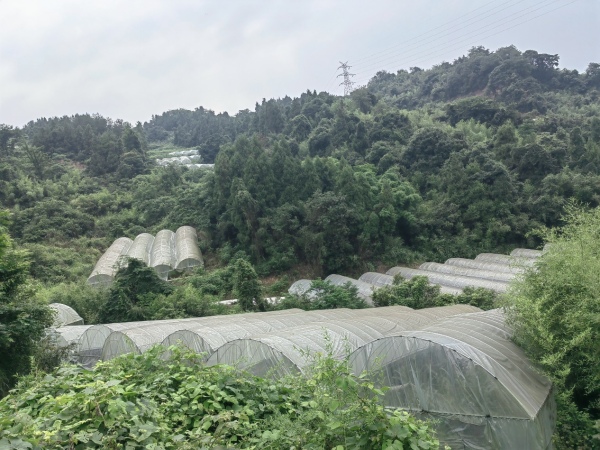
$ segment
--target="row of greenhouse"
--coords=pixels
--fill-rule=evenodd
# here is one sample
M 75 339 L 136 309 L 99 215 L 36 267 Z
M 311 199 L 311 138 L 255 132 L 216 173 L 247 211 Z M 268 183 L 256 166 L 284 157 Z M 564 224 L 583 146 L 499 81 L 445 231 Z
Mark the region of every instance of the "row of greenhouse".
M 214 164 L 201 164 L 202 158 L 198 151 L 199 150 L 184 150 L 186 151 L 171 152 L 167 158 L 159 158 L 155 161 L 158 166 L 171 166 L 169 165 L 184 166 L 193 169 L 203 168 L 208 169 L 214 168 Z
M 390 268 L 385 274 L 374 272 L 366 272 L 357 279 L 335 274 L 330 275 L 324 279 L 334 285 L 341 286 L 349 284 L 357 288 L 357 295 L 370 305 L 373 305 L 372 297 L 374 291 L 382 287 L 392 285 L 396 276 L 406 279 L 410 279 L 417 276 L 426 276 L 431 284 L 438 285 L 441 293 L 455 295 L 462 293 L 464 288 L 469 287 L 489 289 L 499 293 L 506 292 L 509 284 L 516 277 L 532 266 L 538 258 L 542 255 L 543 251 L 526 249 L 515 249 L 508 255 L 485 253 L 480 254 L 474 259 L 450 258 L 443 264 L 432 262 L 427 262 L 420 265 L 418 269 L 398 266 Z M 312 280 L 302 279 L 292 284 L 288 291 L 290 294 L 311 296 L 316 294 L 311 291 Z
M 148 266 L 154 268 L 159 277 L 166 280 L 172 271 L 183 271 L 203 264 L 203 259 L 199 248 L 196 230 L 189 226 L 182 226 L 174 232 L 170 230 L 161 230 L 154 236 L 148 233 L 139 234 L 134 240 L 126 237 L 118 238 L 105 252 L 98 261 L 87 281 L 91 285 L 109 286 L 113 281 L 117 271 L 125 263 L 127 258 L 137 259 L 143 262 Z
M 85 326 L 65 326 L 57 329 L 57 339 L 73 343 L 78 362 L 88 367 L 100 360 L 108 360 L 125 353 L 143 353 L 155 345 L 183 345 L 203 355 L 207 365 L 227 363 L 261 376 L 279 376 L 304 372 L 312 361 L 311 355 L 330 353 L 337 359 L 347 357 L 351 370 L 357 375 L 369 370 L 375 383 L 387 387 L 384 398 L 386 407 L 405 409 L 422 418 L 435 419 L 439 438 L 453 448 L 517 448 L 548 449 L 553 429 L 555 408 L 550 382 L 536 372 L 521 350 L 510 339 L 510 333 L 501 310 L 483 311 L 467 304 L 417 310 L 400 306 L 355 310 L 344 309 L 309 311 L 295 309 L 273 312 Z
M 203 356 L 206 365 L 231 364 L 259 376 L 277 377 L 306 371 L 315 355 L 328 353 L 340 360 L 346 357 L 351 370 L 357 375 L 367 372 L 375 384 L 386 388 L 383 401 L 386 407 L 404 409 L 421 418 L 433 419 L 440 440 L 453 448 L 478 449 L 487 448 L 510 449 L 514 448 L 551 449 L 551 438 L 555 422 L 555 407 L 551 383 L 538 372 L 511 339 L 511 334 L 502 310 L 483 311 L 467 304 L 415 310 L 404 306 L 374 307 L 358 310 L 344 309 L 305 311 L 299 309 L 194 318 L 92 325 L 84 325 L 74 310 L 54 304 L 58 314 L 54 335 L 59 346 L 72 346 L 74 359 L 83 366 L 91 367 L 99 361 L 108 360 L 127 353 L 141 354 L 156 345 L 182 345 Z M 440 285 L 441 292 L 458 295 L 467 286 L 482 287 L 503 293 L 513 279 L 532 267 L 544 251 L 516 249 L 510 255 L 482 254 L 473 259 L 451 258 L 443 264 L 428 262 L 416 268 L 394 267 L 385 273 L 366 272 L 358 280 L 334 274 L 324 279 L 334 285 L 353 284 L 357 289 L 358 295 L 371 305 L 374 290 L 393 283 L 395 275 L 407 279 L 420 275 L 427 276 L 430 283 Z M 307 296 L 316 295 L 309 280 L 299 280 L 290 287 L 290 293 Z

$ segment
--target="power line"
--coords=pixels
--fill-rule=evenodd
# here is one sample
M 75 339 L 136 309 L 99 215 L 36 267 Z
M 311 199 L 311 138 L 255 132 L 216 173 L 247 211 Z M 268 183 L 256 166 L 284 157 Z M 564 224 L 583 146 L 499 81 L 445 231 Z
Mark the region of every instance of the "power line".
M 497 32 L 489 34 L 484 32 L 474 36 L 470 36 L 468 39 L 464 39 L 458 43 L 466 42 L 470 42 L 470 45 L 474 45 L 472 39 L 476 38 L 480 36 L 486 38 L 497 35 L 550 13 L 562 8 L 571 5 L 579 0 L 574 0 L 572 1 L 532 17 L 530 17 L 511 26 L 502 29 Z M 465 45 L 455 46 L 439 46 L 433 51 L 410 60 L 401 60 L 399 64 L 395 61 L 394 64 L 405 66 L 405 65 L 423 61 L 428 57 L 435 57 L 442 56 L 449 51 L 457 50 L 465 47 Z M 371 77 L 363 78 L 358 81 L 361 83 L 368 81 Z M 504 24 L 501 24 L 491 29 L 497 28 Z M 439 50 L 445 50 L 442 52 Z M 360 73 L 366 73 L 364 71 Z
M 429 37 L 441 34 L 437 33 L 431 36 L 431 32 L 441 29 L 452 23 L 464 18 L 476 11 L 489 5 L 496 2 L 494 0 L 475 9 L 468 13 L 458 17 L 418 35 L 411 38 L 401 43 L 391 46 L 386 49 L 361 58 L 355 59 L 355 63 L 371 59 L 380 54 L 389 53 L 394 49 L 401 46 L 405 47 L 409 43 L 416 40 L 421 37 L 427 36 Z M 509 0 L 489 10 L 476 15 L 467 21 L 468 22 L 484 14 L 507 4 L 514 3 L 503 10 L 513 6 L 516 1 L 517 5 L 521 0 Z M 462 22 L 463 26 L 465 22 Z
M 486 33 L 488 31 L 500 27 L 513 20 L 512 17 L 518 15 L 527 15 L 563 0 L 554 0 L 550 3 L 545 0 L 539 2 L 526 8 L 521 9 L 496 21 L 496 26 L 489 28 L 494 23 L 484 25 L 465 34 L 449 40 L 444 41 L 442 48 L 447 48 L 451 44 L 457 41 L 464 42 L 466 36 L 468 36 L 468 40 Z M 399 60 L 394 58 L 398 58 L 399 54 L 396 55 L 380 59 L 363 67 L 357 74 L 359 75 L 365 73 L 369 69 L 378 66 L 389 61 L 393 63 Z M 409 53 L 404 55 L 403 58 L 405 58 L 419 54 L 418 48 L 422 47 L 426 44 L 435 41 L 436 39 L 431 40 L 426 40 L 412 49 Z M 482 30 L 485 32 L 473 36 L 469 36 Z M 525 12 L 541 4 L 544 5 L 530 11 Z M 439 40 L 448 36 L 446 35 L 436 40 Z M 449 33 L 454 34 L 455 32 Z

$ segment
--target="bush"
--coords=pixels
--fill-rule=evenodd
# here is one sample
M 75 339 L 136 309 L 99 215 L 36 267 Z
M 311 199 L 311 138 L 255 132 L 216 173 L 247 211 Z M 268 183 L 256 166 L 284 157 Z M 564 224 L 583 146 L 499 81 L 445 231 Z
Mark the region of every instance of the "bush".
M 528 271 L 522 280 L 518 281 L 508 295 L 508 317 L 515 330 L 515 340 L 542 369 L 555 385 L 558 400 L 558 448 L 589 448 L 592 432 L 592 420 L 600 420 L 600 361 L 598 347 L 600 336 L 600 258 L 600 208 L 587 211 L 572 204 L 566 209 L 565 226 L 559 229 L 540 231 L 541 236 L 551 245 L 546 253 L 538 260 L 535 270 Z
M 127 355 L 99 364 L 91 372 L 77 366 L 63 366 L 51 375 L 36 374 L 23 379 L 15 390 L 0 402 L 0 447 L 8 449 L 116 448 L 139 449 L 205 449 L 223 446 L 250 449 L 302 448 L 307 449 L 339 448 L 358 449 L 437 449 L 439 445 L 428 425 L 400 411 L 388 414 L 379 402 L 383 393 L 361 378 L 350 373 L 345 362 L 335 361 L 329 356 L 316 356 L 312 370 L 304 377 L 295 376 L 276 381 L 254 377 L 228 366 L 201 367 L 201 357 L 171 346 L 168 360 L 161 359 L 162 348 L 156 347 L 143 355 Z

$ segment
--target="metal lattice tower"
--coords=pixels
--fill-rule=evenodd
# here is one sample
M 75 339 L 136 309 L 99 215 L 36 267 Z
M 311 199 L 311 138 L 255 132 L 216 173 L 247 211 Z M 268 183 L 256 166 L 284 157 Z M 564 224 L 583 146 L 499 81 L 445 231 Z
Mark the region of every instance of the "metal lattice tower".
M 349 66 L 347 62 L 341 62 L 340 60 L 340 65 L 337 70 L 342 69 L 342 73 L 336 76 L 339 77 L 343 77 L 343 82 L 339 84 L 344 86 L 344 96 L 347 96 L 353 89 L 355 82 L 351 81 L 351 77 L 355 76 L 355 74 L 349 73 L 349 69 L 353 66 Z

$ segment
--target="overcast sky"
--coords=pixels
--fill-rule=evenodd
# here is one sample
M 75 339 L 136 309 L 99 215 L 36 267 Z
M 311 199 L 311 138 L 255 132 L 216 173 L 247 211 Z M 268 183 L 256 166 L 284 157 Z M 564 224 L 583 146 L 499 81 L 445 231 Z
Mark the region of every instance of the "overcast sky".
M 0 123 L 20 126 L 36 118 L 87 113 L 95 113 L 132 122 L 149 120 L 152 115 L 179 108 L 193 109 L 200 106 L 219 112 L 226 111 L 233 114 L 242 109 L 254 109 L 255 102 L 287 95 L 295 97 L 307 89 L 341 94 L 336 77 L 339 61 L 349 61 L 357 83 L 364 84 L 379 70 L 395 71 L 416 66 L 426 68 L 444 61 L 451 62 L 477 44 L 493 50 L 513 44 L 522 51 L 532 49 L 542 53 L 559 54 L 561 67 L 584 71 L 589 62 L 600 62 L 600 0 L 301 0 L 214 0 L 0 0 Z

